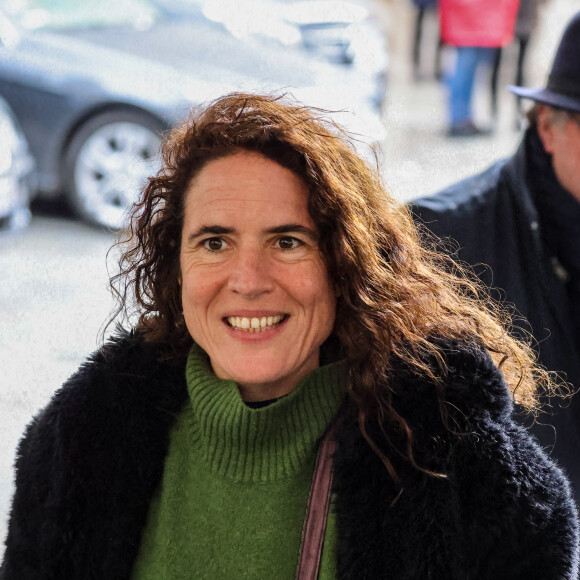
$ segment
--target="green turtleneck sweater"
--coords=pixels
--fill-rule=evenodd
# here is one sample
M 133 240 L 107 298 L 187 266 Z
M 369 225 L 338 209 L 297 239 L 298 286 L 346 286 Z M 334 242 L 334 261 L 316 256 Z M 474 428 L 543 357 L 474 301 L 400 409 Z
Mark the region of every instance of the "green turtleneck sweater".
M 290 394 L 263 408 L 253 409 L 245 405 L 234 382 L 217 379 L 211 370 L 207 356 L 200 348 L 193 347 L 185 369 L 190 399 L 177 419 L 170 435 L 170 444 L 161 484 L 151 506 L 131 580 L 176 580 L 198 578 L 212 580 L 294 578 L 310 484 L 319 440 L 341 404 L 343 394 L 340 363 L 320 367 L 305 378 Z M 334 517 L 331 510 L 326 534 L 319 579 L 330 580 L 335 578 Z

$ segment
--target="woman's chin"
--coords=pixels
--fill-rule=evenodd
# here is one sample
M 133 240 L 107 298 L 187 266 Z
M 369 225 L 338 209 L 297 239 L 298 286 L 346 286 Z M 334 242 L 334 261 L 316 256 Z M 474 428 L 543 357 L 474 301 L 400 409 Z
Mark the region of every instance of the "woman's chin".
M 239 373 L 233 379 L 238 385 L 242 393 L 247 392 L 251 392 L 257 395 L 262 392 L 264 399 L 273 398 L 286 394 L 291 391 L 293 387 L 289 383 L 288 379 L 281 378 L 279 374 L 259 373 Z
M 236 381 L 244 400 L 250 400 L 243 395 L 251 393 L 255 400 L 276 398 L 287 394 L 293 390 L 301 379 L 318 366 L 318 350 L 316 349 L 305 358 L 292 356 L 287 347 L 281 351 L 277 349 L 269 352 L 264 351 L 251 354 L 246 351 L 242 352 L 229 351 L 229 356 L 223 356 L 224 352 L 220 352 L 219 357 L 211 358 L 213 371 L 220 378 Z
M 227 378 L 236 382 L 244 400 L 263 400 L 280 397 L 290 392 L 295 386 L 297 382 L 280 368 L 265 368 L 263 361 L 255 361 L 254 365 L 246 363 L 241 367 L 236 367 L 230 364 L 227 368 L 222 369 L 222 377 Z

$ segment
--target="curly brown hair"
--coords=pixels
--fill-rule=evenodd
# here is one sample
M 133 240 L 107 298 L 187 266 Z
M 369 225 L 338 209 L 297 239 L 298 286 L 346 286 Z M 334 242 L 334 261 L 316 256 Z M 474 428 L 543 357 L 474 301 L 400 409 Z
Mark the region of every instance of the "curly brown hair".
M 443 389 L 446 361 L 437 338 L 466 341 L 488 350 L 500 368 L 515 400 L 530 410 L 538 406 L 538 384 L 551 385 L 547 372 L 535 366 L 532 348 L 507 334 L 508 315 L 492 302 L 476 283 L 434 246 L 422 244 L 408 209 L 385 191 L 378 170 L 371 168 L 357 153 L 352 140 L 321 111 L 289 102 L 286 98 L 233 93 L 194 111 L 188 120 L 169 134 L 162 147 L 164 166 L 157 176 L 151 178 L 134 210 L 127 240 L 129 246 L 120 259 L 120 272 L 111 282 L 118 286 L 119 312 L 127 310 L 131 295 L 138 319 L 137 326 L 147 340 L 165 344 L 167 356 L 182 355 L 192 342 L 182 315 L 180 284 L 180 250 L 184 211 L 184 194 L 190 182 L 208 162 L 245 150 L 258 152 L 296 173 L 307 185 L 309 192 L 308 210 L 319 231 L 321 252 L 325 257 L 329 275 L 339 293 L 334 334 L 350 367 L 349 394 L 357 409 L 360 430 L 396 480 L 397 475 L 389 460 L 367 431 L 368 419 L 378 416 L 398 426 L 405 439 L 406 456 L 418 469 L 413 458 L 411 429 L 394 408 L 388 384 L 389 371 L 395 358 L 404 362 Z M 438 361 L 434 368 L 427 360 Z

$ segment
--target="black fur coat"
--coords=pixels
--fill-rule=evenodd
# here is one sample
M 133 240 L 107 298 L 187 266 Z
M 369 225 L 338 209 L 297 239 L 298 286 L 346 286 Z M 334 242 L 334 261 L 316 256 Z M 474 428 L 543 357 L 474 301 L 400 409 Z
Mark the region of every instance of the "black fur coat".
M 396 365 L 391 384 L 398 410 L 413 428 L 416 445 L 415 459 L 420 466 L 445 473 L 447 478 L 436 478 L 408 466 L 394 451 L 389 453 L 401 477 L 400 486 L 393 483 L 381 462 L 361 436 L 354 421 L 345 420 L 337 437 L 339 445 L 335 458 L 335 505 L 338 533 L 338 579 L 534 580 L 576 579 L 578 571 L 578 521 L 566 479 L 524 431 L 511 420 L 512 405 L 501 377 L 487 355 L 475 348 L 447 344 L 447 360 L 450 370 L 446 385 L 444 406 L 449 412 L 448 430 L 442 423 L 436 391 L 428 381 L 418 378 L 402 365 Z M 99 351 L 58 391 L 49 405 L 31 422 L 19 447 L 16 468 L 16 491 L 12 507 L 4 562 L 0 572 L 1 580 L 128 580 L 148 513 L 148 506 L 162 475 L 170 427 L 187 398 L 183 360 L 167 363 L 158 363 L 155 348 L 132 336 L 122 336 Z M 398 433 L 387 433 L 395 442 Z

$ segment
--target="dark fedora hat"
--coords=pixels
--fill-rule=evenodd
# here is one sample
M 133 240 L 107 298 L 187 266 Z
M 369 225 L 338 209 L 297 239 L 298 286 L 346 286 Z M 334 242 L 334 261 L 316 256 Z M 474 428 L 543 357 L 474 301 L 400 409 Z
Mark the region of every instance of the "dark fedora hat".
M 522 97 L 531 99 L 539 103 L 571 111 L 580 112 L 580 11 L 572 19 L 565 30 L 556 54 L 546 88 L 534 88 L 536 89 L 513 86 L 509 87 L 512 92 Z

